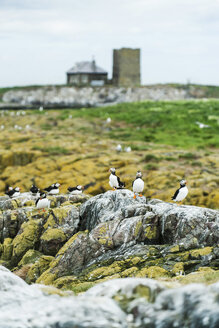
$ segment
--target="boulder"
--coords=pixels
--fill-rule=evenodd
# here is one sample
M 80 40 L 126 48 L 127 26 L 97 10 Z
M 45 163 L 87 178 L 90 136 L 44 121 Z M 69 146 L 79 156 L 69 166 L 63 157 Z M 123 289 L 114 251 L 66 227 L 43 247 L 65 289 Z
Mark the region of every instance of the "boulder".
M 127 327 L 126 315 L 113 300 L 109 298 L 95 297 L 73 297 L 75 296 L 62 297 L 58 295 L 53 295 L 46 293 L 46 289 L 36 285 L 28 285 L 21 279 L 3 267 L 0 267 L 0 278 L 1 282 L 0 289 L 0 317 L 1 327 L 8 328 L 15 328 L 19 327 L 26 328 L 30 327 L 41 328 L 50 328 L 57 327 L 61 328 L 74 327 L 78 327 L 83 328 L 87 327 L 96 328 L 123 328 Z M 13 308 L 13 316 L 11 314 Z

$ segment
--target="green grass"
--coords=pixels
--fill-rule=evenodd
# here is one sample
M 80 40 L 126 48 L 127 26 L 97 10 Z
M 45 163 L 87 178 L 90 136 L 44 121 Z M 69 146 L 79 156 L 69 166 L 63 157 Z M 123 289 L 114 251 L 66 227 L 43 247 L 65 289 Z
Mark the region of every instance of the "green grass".
M 58 118 L 64 119 L 71 115 L 73 117 L 79 117 L 90 120 L 97 118 L 105 121 L 108 116 L 112 118 L 111 129 L 107 134 L 111 138 L 118 139 L 124 141 L 143 141 L 149 143 L 172 145 L 178 147 L 187 149 L 195 147 L 200 149 L 205 148 L 215 148 L 219 146 L 219 100 L 212 100 L 200 101 L 162 101 L 156 102 L 152 101 L 148 101 L 137 103 L 130 103 L 120 104 L 103 108 L 92 108 L 73 110 L 63 110 Z M 200 129 L 196 122 L 197 121 L 201 122 L 210 126 L 210 128 Z M 120 121 L 121 126 L 117 126 Z

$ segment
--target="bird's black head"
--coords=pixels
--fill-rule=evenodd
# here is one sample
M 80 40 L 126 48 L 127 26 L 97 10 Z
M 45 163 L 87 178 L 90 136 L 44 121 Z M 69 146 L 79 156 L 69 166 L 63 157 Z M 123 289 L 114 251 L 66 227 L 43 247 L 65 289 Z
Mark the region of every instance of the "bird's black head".
M 113 174 L 115 174 L 116 170 L 115 168 L 110 168 L 110 170 L 109 171 Z
M 142 176 L 142 175 L 141 171 L 137 171 L 136 176 L 136 178 L 141 178 Z
M 46 194 L 44 192 L 40 192 L 40 199 L 46 198 Z
M 182 187 L 186 185 L 187 183 L 187 181 L 183 179 L 180 181 L 180 186 Z

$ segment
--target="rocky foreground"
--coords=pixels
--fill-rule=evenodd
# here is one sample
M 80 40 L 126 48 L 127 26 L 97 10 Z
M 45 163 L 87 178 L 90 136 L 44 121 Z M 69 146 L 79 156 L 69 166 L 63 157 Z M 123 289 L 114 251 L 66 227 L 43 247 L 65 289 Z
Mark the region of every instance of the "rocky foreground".
M 133 198 L 133 193 L 127 189 L 103 193 L 91 198 L 86 195 L 75 196 L 63 195 L 49 197 L 51 201 L 51 208 L 39 213 L 34 206 L 34 198 L 27 193 L 22 194 L 19 198 L 12 200 L 5 196 L 0 197 L 0 249 L 1 263 L 0 278 L 1 282 L 0 291 L 0 321 L 3 328 L 28 327 L 97 327 L 218 327 L 219 323 L 218 305 L 219 299 L 218 271 L 219 261 L 219 211 L 191 206 L 180 206 L 155 199 L 149 201 L 144 197 Z M 209 287 L 198 283 L 210 283 Z M 11 316 L 11 307 L 16 315 Z M 81 294 L 75 297 L 71 293 Z M 28 309 L 25 315 L 22 309 Z M 15 275 L 5 268 L 11 269 Z

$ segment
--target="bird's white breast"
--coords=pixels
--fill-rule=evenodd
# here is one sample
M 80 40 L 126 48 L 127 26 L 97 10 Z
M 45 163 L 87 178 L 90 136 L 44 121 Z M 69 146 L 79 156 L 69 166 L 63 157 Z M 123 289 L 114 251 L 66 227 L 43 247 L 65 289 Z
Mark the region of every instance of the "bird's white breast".
M 17 197 L 20 196 L 20 192 L 15 192 L 12 197 L 13 199 L 13 197 Z
M 37 201 L 37 206 L 35 207 L 40 208 L 49 208 L 50 206 L 50 201 L 46 198 L 42 198 L 44 199 L 39 199 L 38 203 Z
M 69 193 L 72 195 L 77 195 L 82 193 L 82 190 L 73 190 L 73 191 Z
M 139 178 L 135 180 L 133 184 L 133 192 L 139 193 L 143 191 L 144 187 L 144 181 L 140 178 Z
M 181 188 L 180 188 L 179 192 L 175 200 L 176 201 L 181 201 L 187 196 L 188 192 L 188 188 L 185 186 Z
M 52 190 L 48 192 L 48 194 L 53 195 L 59 194 L 59 188 L 57 189 L 52 189 Z
M 111 174 L 109 178 L 109 183 L 112 188 L 114 187 L 118 188 L 119 186 L 117 176 L 116 176 L 112 174 Z

